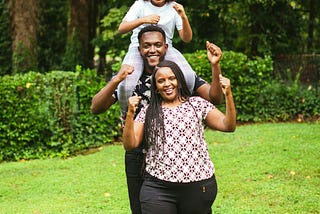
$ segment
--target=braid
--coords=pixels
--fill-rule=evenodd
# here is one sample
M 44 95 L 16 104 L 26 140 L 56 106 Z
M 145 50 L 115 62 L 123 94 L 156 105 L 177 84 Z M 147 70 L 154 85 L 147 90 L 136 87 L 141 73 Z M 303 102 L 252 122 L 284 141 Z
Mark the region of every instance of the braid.
M 164 121 L 164 117 L 162 109 L 162 98 L 157 91 L 155 79 L 155 75 L 158 70 L 158 68 L 163 67 L 169 67 L 173 72 L 177 78 L 178 86 L 179 99 L 182 101 L 188 100 L 188 98 L 192 95 L 188 88 L 183 74 L 181 70 L 177 64 L 171 61 L 165 60 L 160 62 L 153 73 L 152 78 L 150 92 L 151 90 L 151 96 L 150 103 L 146 111 L 146 115 L 144 132 L 144 136 L 145 148 L 149 149 L 151 145 L 156 145 L 157 142 L 161 142 L 164 143 L 166 139 L 165 134 Z

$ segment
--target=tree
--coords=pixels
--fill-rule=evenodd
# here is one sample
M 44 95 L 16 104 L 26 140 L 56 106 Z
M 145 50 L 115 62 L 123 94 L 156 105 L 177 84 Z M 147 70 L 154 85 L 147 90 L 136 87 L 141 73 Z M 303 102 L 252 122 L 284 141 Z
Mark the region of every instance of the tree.
M 302 19 L 292 6 L 285 0 L 278 0 L 266 1 L 254 0 L 247 4 L 246 8 L 249 8 L 245 14 L 246 17 L 248 17 L 247 21 L 248 31 L 248 39 L 249 43 L 246 52 L 249 56 L 259 56 L 267 54 L 270 55 L 276 55 L 282 53 L 298 52 L 298 48 L 302 46 L 302 41 L 300 32 L 300 28 Z M 244 6 L 247 1 L 243 0 L 243 4 Z
M 69 6 L 70 12 L 69 10 L 70 17 L 68 25 L 68 29 L 67 44 L 66 51 L 64 59 L 64 65 L 65 69 L 69 70 L 73 70 L 76 65 L 81 65 L 85 67 L 89 67 L 89 61 L 88 57 L 89 47 L 89 0 L 69 0 Z
M 11 73 L 12 59 L 12 42 L 10 36 L 11 38 L 11 31 L 9 15 L 9 11 L 8 6 L 6 1 L 0 1 L 0 24 L 1 22 L 0 29 L 0 76 L 4 75 L 9 74 Z
M 117 34 L 118 26 L 129 7 L 133 2 L 129 0 L 75 0 L 61 1 L 54 0 L 50 1 L 30 0 L 0 0 L 0 18 L 1 22 L 0 31 L 0 75 L 34 70 L 45 72 L 53 69 L 66 70 L 73 70 L 77 64 L 87 68 L 94 68 L 93 62 L 94 54 L 99 55 L 99 73 L 110 77 L 112 73 L 111 66 L 122 58 L 130 43 L 129 38 L 130 34 L 122 35 Z M 192 42 L 187 44 L 183 43 L 178 36 L 174 36 L 173 43 L 182 53 L 189 53 L 203 49 L 206 40 L 214 42 L 224 50 L 231 50 L 244 53 L 250 56 L 261 56 L 267 54 L 277 55 L 283 53 L 288 54 L 293 53 L 320 52 L 320 10 L 316 10 L 320 5 L 320 1 L 310 0 L 206 0 L 197 1 L 187 0 L 182 2 L 188 15 L 194 33 Z M 110 56 L 105 63 L 106 55 Z M 9 9 L 5 8 L 5 3 Z
M 12 46 L 13 53 L 12 60 L 12 67 L 13 73 L 24 72 L 31 70 L 37 70 L 37 41 L 38 19 L 38 0 L 24 0 L 22 1 L 8 0 L 8 5 L 10 9 L 11 22 L 12 34 L 13 41 Z
M 70 20 L 68 24 L 68 39 L 64 62 L 65 69 L 74 69 L 75 65 L 80 65 L 88 68 L 92 68 L 93 64 L 94 48 L 91 42 L 96 36 L 96 31 L 98 19 L 98 5 L 101 1 L 79 0 L 69 0 L 70 12 Z
M 55 70 L 62 70 L 64 69 L 62 65 L 64 53 L 65 53 L 67 41 L 67 30 L 68 22 L 69 6 L 67 1 L 40 1 L 39 24 L 39 30 L 37 35 L 39 48 L 38 53 L 38 65 L 39 71 L 44 72 Z
M 309 0 L 307 1 L 302 1 L 301 3 L 303 8 L 304 8 L 308 15 L 307 23 L 307 50 L 309 53 L 313 52 L 320 51 L 320 44 L 319 36 L 315 36 L 318 34 L 319 35 L 320 11 L 316 8 L 320 8 L 320 2 L 318 1 L 313 0 Z

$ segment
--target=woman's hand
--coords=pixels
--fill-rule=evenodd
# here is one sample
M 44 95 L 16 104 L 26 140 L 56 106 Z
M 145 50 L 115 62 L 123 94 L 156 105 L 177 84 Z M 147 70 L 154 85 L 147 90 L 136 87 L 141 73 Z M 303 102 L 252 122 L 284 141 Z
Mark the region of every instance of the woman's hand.
M 128 112 L 130 112 L 134 114 L 141 99 L 141 96 L 131 96 L 133 97 L 129 97 L 128 102 Z
M 221 87 L 223 92 L 225 96 L 228 96 L 230 93 L 231 92 L 231 88 L 230 79 L 229 79 L 225 77 L 223 77 L 220 73 L 219 78 Z

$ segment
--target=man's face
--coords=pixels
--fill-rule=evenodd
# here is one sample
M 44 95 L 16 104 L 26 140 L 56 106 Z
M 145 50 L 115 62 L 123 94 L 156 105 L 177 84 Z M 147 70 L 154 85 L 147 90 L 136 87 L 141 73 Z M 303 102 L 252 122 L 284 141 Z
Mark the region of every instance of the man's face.
M 143 59 L 145 67 L 147 72 L 151 73 L 153 70 L 155 66 L 159 64 L 159 62 L 163 60 L 168 47 L 168 46 L 169 45 L 165 44 L 164 39 L 161 33 L 156 31 L 152 31 L 154 32 L 147 32 L 143 34 L 140 40 L 139 49 L 141 55 Z

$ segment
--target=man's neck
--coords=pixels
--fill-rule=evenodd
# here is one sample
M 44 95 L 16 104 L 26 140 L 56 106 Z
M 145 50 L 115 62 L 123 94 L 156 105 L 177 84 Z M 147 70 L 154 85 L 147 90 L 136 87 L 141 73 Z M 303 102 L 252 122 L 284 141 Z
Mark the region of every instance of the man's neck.
M 144 66 L 144 73 L 149 74 L 147 75 L 151 75 L 153 73 L 154 67 L 146 66 Z

